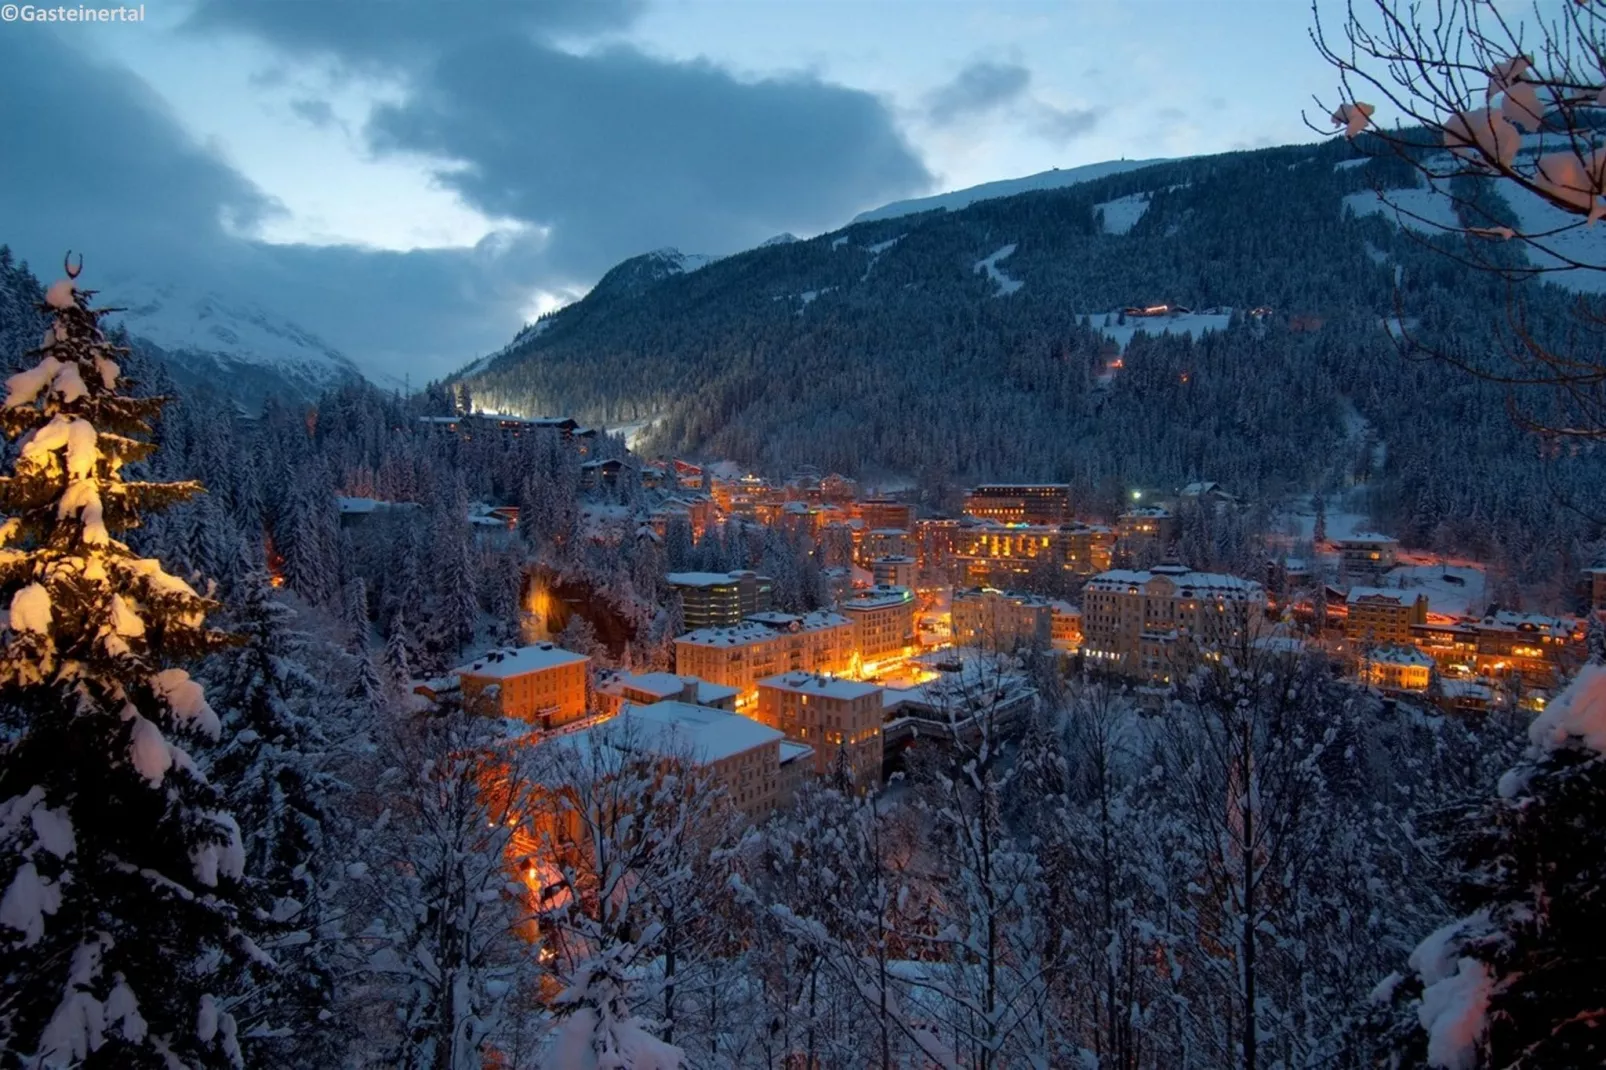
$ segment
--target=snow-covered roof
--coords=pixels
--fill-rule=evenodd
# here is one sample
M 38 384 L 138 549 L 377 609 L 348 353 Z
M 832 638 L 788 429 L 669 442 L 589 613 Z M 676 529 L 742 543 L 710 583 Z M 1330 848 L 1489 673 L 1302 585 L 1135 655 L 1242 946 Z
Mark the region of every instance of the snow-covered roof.
M 1368 657 L 1371 662 L 1409 667 L 1431 668 L 1435 663 L 1430 656 L 1412 647 L 1391 647 L 1372 652 Z
M 1122 591 L 1141 586 L 1158 577 L 1163 577 L 1175 583 L 1184 596 L 1229 596 L 1239 599 L 1259 597 L 1264 593 L 1259 583 L 1229 574 L 1199 572 L 1183 568 L 1167 568 L 1162 566 L 1152 570 L 1113 569 L 1095 575 L 1087 581 L 1086 588 L 1096 591 Z
M 848 625 L 848 620 L 838 614 L 822 611 L 798 617 L 786 614 L 758 614 L 737 626 L 704 628 L 679 636 L 675 642 L 721 647 L 732 647 L 773 640 L 777 635 L 792 632 L 791 622 L 795 622 L 797 631 L 810 631 Z M 785 618 L 788 623 L 780 627 L 770 626 L 762 618 Z
M 880 584 L 867 589 L 844 601 L 838 608 L 844 612 L 880 609 L 912 603 L 913 595 L 908 587 Z
M 850 701 L 878 693 L 882 690 L 879 685 L 849 680 L 823 674 L 795 671 L 759 680 L 759 686 L 803 694 L 816 695 Z
M 912 564 L 916 563 L 916 558 L 906 555 L 884 555 L 875 559 L 874 563 L 881 564 Z
M 666 582 L 672 586 L 683 587 L 708 587 L 729 585 L 738 581 L 744 574 L 737 572 L 726 573 L 708 572 L 675 572 L 666 575 Z
M 1346 597 L 1346 604 L 1353 604 L 1365 599 L 1377 601 L 1390 601 L 1402 605 L 1414 605 L 1417 600 L 1426 597 L 1419 592 L 1412 592 L 1399 588 L 1385 588 L 1357 586 L 1350 588 Z
M 589 662 L 588 656 L 567 651 L 550 643 L 538 643 L 514 649 L 495 650 L 468 664 L 453 670 L 454 675 L 504 679 L 572 664 Z
M 1373 532 L 1364 532 L 1358 531 L 1342 538 L 1336 538 L 1331 541 L 1341 546 L 1348 544 L 1367 545 L 1379 545 L 1394 544 L 1398 541 L 1393 537 Z
M 677 701 L 666 701 L 644 706 L 627 706 L 613 722 L 605 722 L 599 729 L 615 726 L 615 731 L 636 732 L 641 744 L 671 754 L 689 750 L 692 757 L 705 762 L 717 761 L 785 739 L 783 733 L 742 715 Z
M 635 674 L 625 671 L 617 671 L 600 675 L 596 685 L 597 691 L 608 694 L 621 694 L 627 689 L 665 699 L 677 697 L 684 692 L 686 682 L 672 673 L 662 672 Z
M 786 765 L 797 760 L 811 758 L 815 752 L 812 747 L 802 744 L 783 740 L 780 744 L 780 765 Z

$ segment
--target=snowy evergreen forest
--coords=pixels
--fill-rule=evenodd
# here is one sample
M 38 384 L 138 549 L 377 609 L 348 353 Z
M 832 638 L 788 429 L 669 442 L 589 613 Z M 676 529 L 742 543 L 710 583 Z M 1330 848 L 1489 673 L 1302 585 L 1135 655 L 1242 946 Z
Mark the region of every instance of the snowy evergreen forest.
M 89 296 L 66 278 L 43 290 L 10 261 L 0 331 L 8 358 L 0 600 L 10 605 L 0 685 L 0 1066 L 537 1068 L 1027 1067 L 1221 1068 L 1415 1065 L 1463 1045 L 1475 1012 L 1541 1053 L 1533 1066 L 1592 1065 L 1603 1043 L 1586 1027 L 1533 1037 L 1533 1004 L 1548 1022 L 1587 1012 L 1592 983 L 1555 956 L 1591 919 L 1576 881 L 1599 883 L 1599 803 L 1599 733 L 1606 670 L 1593 668 L 1530 730 L 1503 715 L 1468 721 L 1378 699 L 1307 661 L 1250 657 L 1200 673 L 1159 711 L 1024 657 L 1042 700 L 1026 730 L 1005 732 L 990 713 L 999 689 L 983 678 L 950 711 L 980 719 L 980 738 L 919 750 L 883 792 L 856 798 L 837 777 L 807 786 L 793 808 L 751 827 L 691 761 L 645 763 L 620 751 L 521 747 L 499 722 L 416 702 L 410 685 L 516 633 L 524 568 L 579 585 L 636 630 L 615 650 L 578 614 L 564 640 L 610 663 L 662 668 L 676 624 L 659 587 L 666 567 L 764 567 L 786 609 L 818 604 L 827 550 L 760 530 L 597 537 L 588 516 L 612 502 L 578 494 L 578 461 L 554 436 L 461 439 L 423 433 L 414 417 L 444 403 L 351 385 L 304 410 L 274 405 L 249 420 L 203 391 L 168 392 L 161 368 L 101 337 Z M 504 540 L 475 539 L 466 510 L 477 499 L 520 501 L 521 527 Z M 410 504 L 343 528 L 336 492 Z M 577 804 L 578 836 L 541 821 L 558 783 Z M 1534 858 L 1534 830 L 1565 826 L 1556 860 Z M 1569 902 L 1537 927 L 1536 902 Z

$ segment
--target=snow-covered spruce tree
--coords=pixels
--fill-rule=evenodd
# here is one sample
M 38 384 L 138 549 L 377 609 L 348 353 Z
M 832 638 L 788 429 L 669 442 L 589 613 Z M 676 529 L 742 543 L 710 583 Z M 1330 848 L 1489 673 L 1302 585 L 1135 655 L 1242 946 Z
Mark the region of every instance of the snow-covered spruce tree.
M 238 1066 L 240 1056 L 232 1007 L 242 961 L 264 957 L 239 930 L 244 855 L 239 827 L 186 748 L 216 744 L 221 728 L 198 683 L 173 664 L 220 646 L 224 637 L 204 625 L 210 604 L 153 559 L 139 559 L 116 536 L 137 526 L 143 514 L 184 500 L 201 490 L 198 484 L 125 481 L 121 467 L 150 453 L 146 436 L 164 401 L 123 395 L 117 358 L 71 271 L 46 292 L 53 321 L 33 367 L 8 379 L 0 426 L 17 443 L 11 472 L 0 481 L 0 602 L 9 604 L 8 626 L 0 636 L 0 949 L 0 1049 L 8 1065 L 115 1067 Z
M 1468 813 L 1451 851 L 1460 868 L 1449 898 L 1460 917 L 1428 936 L 1410 956 L 1405 971 L 1386 978 L 1372 995 L 1375 1007 L 1356 1065 L 1470 1070 L 1600 1066 L 1606 1063 L 1606 991 L 1599 981 L 1606 964 L 1606 943 L 1597 924 L 1606 882 L 1606 666 L 1590 663 L 1530 726 L 1530 748 L 1523 761 L 1501 778 L 1496 799 Z
M 228 736 L 210 764 L 210 771 L 242 825 L 248 875 L 246 886 L 258 915 L 249 928 L 278 959 L 280 968 L 255 977 L 251 995 L 236 1013 L 243 1027 L 279 1034 L 262 1042 L 277 1055 L 328 1053 L 325 1023 L 333 1013 L 334 981 L 328 950 L 329 883 L 341 853 L 332 842 L 339 824 L 335 818 L 345 787 L 330 767 L 339 760 L 328 737 L 343 708 L 338 695 L 302 663 L 309 639 L 294 628 L 295 613 L 276 597 L 265 573 L 246 575 L 226 620 L 241 645 L 219 656 L 205 675 Z

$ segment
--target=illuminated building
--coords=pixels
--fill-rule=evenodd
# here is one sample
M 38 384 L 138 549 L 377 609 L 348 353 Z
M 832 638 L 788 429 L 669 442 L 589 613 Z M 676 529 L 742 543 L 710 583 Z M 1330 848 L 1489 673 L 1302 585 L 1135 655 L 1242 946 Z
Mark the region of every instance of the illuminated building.
M 698 629 L 675 639 L 676 675 L 691 676 L 738 690 L 738 708 L 746 708 L 756 701 L 758 680 L 791 671 L 843 674 L 851 670 L 854 657 L 854 626 L 846 617 L 830 612 L 817 612 L 802 616 L 774 613 L 756 614 L 737 626 Z
M 494 651 L 452 672 L 460 682 L 464 707 L 477 712 L 534 723 L 548 729 L 570 724 L 586 716 L 590 658 L 543 642 L 515 649 Z
M 1140 507 L 1128 510 L 1118 516 L 1116 525 L 1117 545 L 1119 549 L 1134 556 L 1161 555 L 1177 540 L 1177 522 L 1175 516 L 1167 509 L 1160 507 Z
M 977 486 L 967 493 L 964 504 L 964 512 L 973 517 L 1009 524 L 1058 525 L 1070 522 L 1073 518 L 1069 484 L 987 484 Z
M 1388 647 L 1368 652 L 1363 663 L 1363 679 L 1382 690 L 1394 692 L 1423 692 L 1427 690 L 1435 664 L 1430 656 L 1412 647 Z
M 1035 577 L 1060 574 L 1089 575 L 1111 568 L 1116 535 L 1109 527 L 1077 523 L 1053 526 L 1011 525 L 988 521 L 961 522 L 954 534 L 955 583 L 1002 588 L 1022 586 Z
M 1346 598 L 1345 638 L 1353 644 L 1381 647 L 1408 646 L 1413 642 L 1413 626 L 1426 624 L 1428 600 L 1425 595 L 1394 588 L 1352 587 Z
M 823 776 L 830 773 L 844 754 L 847 770 L 855 786 L 861 789 L 878 780 L 881 771 L 883 699 L 880 686 L 808 672 L 791 672 L 759 680 L 757 716 L 761 722 L 812 748 L 815 773 Z
M 1479 673 L 1491 676 L 1518 676 L 1527 687 L 1551 688 L 1583 658 L 1584 634 L 1582 621 L 1509 611 L 1498 611 L 1470 624 L 1477 645 L 1476 666 Z
M 858 515 L 864 522 L 865 529 L 895 529 L 908 532 L 913 529 L 913 506 L 908 503 L 886 498 L 865 499 L 858 505 Z
M 665 581 L 680 598 L 683 624 L 690 629 L 734 626 L 750 615 L 768 610 L 771 605 L 772 579 L 750 571 L 736 571 L 727 573 L 691 572 L 668 573 Z
M 1344 585 L 1375 584 L 1397 563 L 1398 543 L 1391 537 L 1370 533 L 1357 533 L 1347 538 L 1331 540 L 1340 553 L 1340 583 Z
M 1020 645 L 1050 647 L 1053 636 L 1053 606 L 1048 599 L 1028 594 L 1008 592 L 986 587 L 955 589 L 951 602 L 952 635 L 955 645 L 976 646 L 991 650 L 1011 650 Z
M 915 604 L 912 591 L 908 587 L 876 585 L 842 602 L 837 610 L 853 624 L 855 652 L 860 662 L 862 672 L 874 672 L 880 663 L 912 654 L 916 645 L 914 623 Z
M 1264 614 L 1265 594 L 1262 585 L 1236 576 L 1194 571 L 1180 565 L 1165 564 L 1146 571 L 1112 570 L 1093 576 L 1084 587 L 1082 608 L 1083 652 L 1095 663 L 1119 673 L 1161 683 L 1170 682 L 1180 662 L 1201 654 L 1239 645 L 1249 639 L 1254 622 Z
M 663 701 L 676 701 L 734 712 L 737 693 L 735 689 L 689 677 L 663 672 L 636 674 L 621 670 L 604 670 L 597 674 L 594 689 L 594 702 L 598 715 L 613 716 L 626 704 L 647 705 Z
M 914 548 L 914 540 L 910 533 L 902 529 L 892 528 L 866 530 L 860 540 L 858 546 L 858 559 L 862 562 L 868 563 L 880 558 L 892 556 L 911 556 Z
M 708 771 L 715 784 L 724 789 L 730 802 L 753 818 L 762 818 L 772 811 L 778 803 L 782 765 L 783 732 L 739 714 L 679 701 L 664 701 L 646 705 L 626 704 L 617 716 L 555 740 L 553 745 L 582 749 L 606 746 L 627 752 L 657 755 L 668 761 L 685 759 Z
M 1083 641 L 1082 614 L 1080 609 L 1062 600 L 1055 600 L 1050 603 L 1052 612 L 1051 623 L 1051 645 L 1056 651 L 1074 652 L 1080 648 Z
M 917 562 L 914 557 L 906 555 L 892 555 L 874 559 L 871 568 L 874 584 L 912 588 L 916 585 Z

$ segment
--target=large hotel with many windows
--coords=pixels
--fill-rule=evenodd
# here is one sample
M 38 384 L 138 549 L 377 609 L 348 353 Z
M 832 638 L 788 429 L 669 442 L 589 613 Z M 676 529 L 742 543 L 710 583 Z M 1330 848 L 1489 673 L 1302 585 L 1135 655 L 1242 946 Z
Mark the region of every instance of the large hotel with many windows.
M 1180 565 L 1161 565 L 1146 571 L 1111 570 L 1092 577 L 1084 588 L 1082 609 L 1083 653 L 1112 670 L 1156 683 L 1170 682 L 1178 664 L 1198 654 L 1246 642 L 1265 608 L 1265 592 L 1260 584 L 1231 575 L 1197 572 Z

